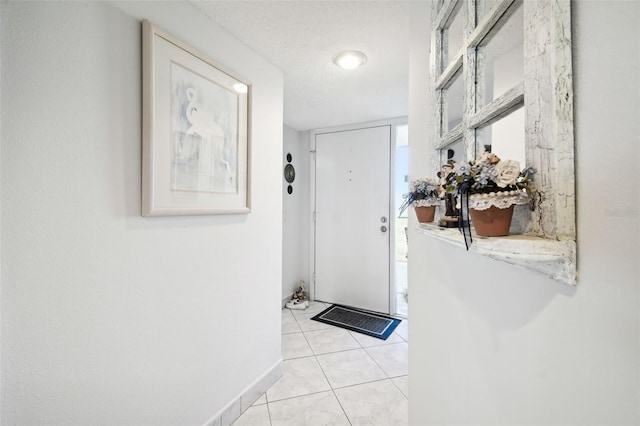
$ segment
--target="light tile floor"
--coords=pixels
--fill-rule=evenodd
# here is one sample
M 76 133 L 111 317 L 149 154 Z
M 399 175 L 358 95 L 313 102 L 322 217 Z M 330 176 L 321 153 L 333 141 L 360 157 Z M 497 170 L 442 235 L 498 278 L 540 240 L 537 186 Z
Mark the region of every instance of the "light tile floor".
M 263 395 L 235 422 L 233 426 L 324 426 L 328 425 L 403 426 L 408 425 L 408 322 L 405 318 L 393 334 L 385 341 L 311 320 L 313 316 L 330 306 L 320 302 L 311 302 L 309 308 L 301 311 L 282 309 L 282 349 L 284 369 L 283 377 Z

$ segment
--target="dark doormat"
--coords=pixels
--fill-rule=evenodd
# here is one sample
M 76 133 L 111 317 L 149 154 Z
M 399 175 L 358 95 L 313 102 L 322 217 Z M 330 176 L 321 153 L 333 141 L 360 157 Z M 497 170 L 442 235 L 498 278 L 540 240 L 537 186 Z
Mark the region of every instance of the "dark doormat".
M 392 334 L 396 327 L 400 324 L 401 320 L 382 314 L 370 312 L 354 308 L 334 304 L 330 307 L 310 319 L 332 325 L 374 337 L 385 340 Z

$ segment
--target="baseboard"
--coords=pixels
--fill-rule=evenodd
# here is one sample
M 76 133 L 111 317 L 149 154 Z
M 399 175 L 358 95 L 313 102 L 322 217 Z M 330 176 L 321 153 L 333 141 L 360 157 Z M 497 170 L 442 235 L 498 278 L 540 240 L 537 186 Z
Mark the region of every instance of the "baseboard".
M 239 395 L 228 404 L 219 412 L 206 422 L 204 426 L 228 426 L 238 419 L 242 413 L 252 406 L 254 402 L 262 396 L 283 374 L 283 366 L 282 359 L 250 385 Z

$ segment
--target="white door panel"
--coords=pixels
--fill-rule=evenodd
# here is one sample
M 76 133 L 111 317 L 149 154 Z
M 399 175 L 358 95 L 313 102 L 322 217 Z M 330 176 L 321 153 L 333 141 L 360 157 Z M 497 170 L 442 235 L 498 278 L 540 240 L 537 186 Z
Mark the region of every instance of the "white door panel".
M 315 299 L 381 312 L 389 313 L 389 262 L 390 256 L 389 203 L 391 126 L 384 126 L 316 135 L 316 224 Z

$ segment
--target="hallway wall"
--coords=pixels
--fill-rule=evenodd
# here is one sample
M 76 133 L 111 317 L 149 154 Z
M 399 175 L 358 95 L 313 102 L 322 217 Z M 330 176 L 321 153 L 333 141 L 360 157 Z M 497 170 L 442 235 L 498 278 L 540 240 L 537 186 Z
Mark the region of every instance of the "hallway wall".
M 542 425 L 608 424 L 640 424 L 640 317 L 640 274 L 639 167 L 640 63 L 640 2 L 578 0 L 572 2 L 573 48 L 578 240 L 578 285 L 574 288 L 418 234 L 410 227 L 410 292 L 411 296 L 410 359 L 410 423 L 414 425 L 477 424 Z M 428 96 L 430 18 L 427 4 L 412 3 L 412 33 L 410 103 L 411 176 L 422 175 L 427 169 L 426 141 L 432 137 L 432 115 Z
M 309 175 L 310 171 L 309 132 L 300 132 L 285 126 L 284 131 L 283 164 L 287 164 L 286 159 L 286 154 L 291 152 L 293 165 L 296 173 L 294 182 L 290 185 L 294 188 L 292 194 L 287 193 L 288 184 L 283 175 L 282 180 L 283 208 L 283 265 L 282 298 L 290 299 L 291 295 L 299 286 L 300 279 L 305 281 L 305 290 L 309 291 L 309 244 L 310 226 Z
M 204 424 L 281 361 L 279 305 L 282 279 L 282 156 L 283 74 L 186 3 L 156 1 L 111 3 L 84 2 L 1 2 L 1 98 L 2 312 L 2 424 L 108 424 Z M 252 212 L 247 215 L 141 218 L 141 18 L 148 19 L 253 81 L 252 148 Z

